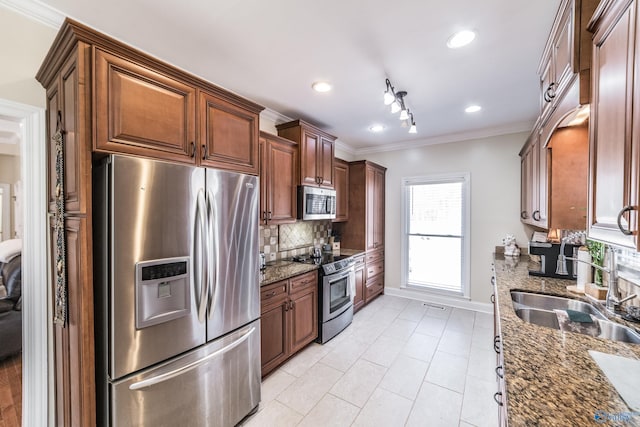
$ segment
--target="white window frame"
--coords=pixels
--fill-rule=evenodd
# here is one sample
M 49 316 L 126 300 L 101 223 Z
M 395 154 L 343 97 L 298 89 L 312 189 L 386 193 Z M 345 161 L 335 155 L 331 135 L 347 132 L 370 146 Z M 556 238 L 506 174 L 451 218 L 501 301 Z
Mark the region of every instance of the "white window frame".
M 422 176 L 402 178 L 401 210 L 401 258 L 402 262 L 401 279 L 401 288 L 415 290 L 435 294 L 461 298 L 470 299 L 470 267 L 471 263 L 470 250 L 471 231 L 470 222 L 471 186 L 471 174 L 467 172 L 459 172 L 457 173 L 434 174 Z M 408 237 L 409 211 L 408 203 L 409 199 L 408 190 L 410 185 L 425 184 L 447 183 L 448 182 L 462 182 L 462 243 L 461 292 L 456 292 L 422 286 L 409 285 L 408 278 L 409 241 Z

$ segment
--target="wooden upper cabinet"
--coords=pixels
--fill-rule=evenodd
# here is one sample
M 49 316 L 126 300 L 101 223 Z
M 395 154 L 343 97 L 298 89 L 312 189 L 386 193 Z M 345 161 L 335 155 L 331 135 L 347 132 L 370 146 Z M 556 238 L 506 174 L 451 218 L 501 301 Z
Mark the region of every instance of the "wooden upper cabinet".
M 540 77 L 540 110 L 541 122 L 549 116 L 561 93 L 570 86 L 573 76 L 578 74 L 580 79 L 580 104 L 586 104 L 590 103 L 590 91 L 589 78 L 591 62 L 591 35 L 587 30 L 587 25 L 598 3 L 598 0 L 562 0 L 560 5 L 539 64 L 538 73 Z
M 195 87 L 100 49 L 96 48 L 94 52 L 95 62 L 95 115 L 96 137 L 94 148 L 100 151 L 123 153 L 195 164 Z
M 336 158 L 334 160 L 334 181 L 336 192 L 336 217 L 332 222 L 341 222 L 349 220 L 349 166 L 347 161 Z
M 592 120 L 590 131 L 590 171 L 588 233 L 589 237 L 622 246 L 638 249 L 638 202 L 639 192 L 638 181 L 640 174 L 639 156 L 640 148 L 639 134 L 640 128 L 640 90 L 634 68 L 638 58 L 638 19 L 637 0 L 604 1 L 594 16 L 592 27 L 594 31 L 593 79 L 592 84 L 593 98 L 591 115 Z
M 200 92 L 199 116 L 200 120 L 200 133 L 199 142 L 201 165 L 257 175 L 259 171 L 258 153 L 259 113 L 246 110 L 206 92 Z
M 297 208 L 297 181 L 298 151 L 296 143 L 261 131 L 260 143 L 261 147 L 260 176 L 261 185 L 260 220 L 262 224 L 279 224 L 296 222 Z
M 349 162 L 349 220 L 342 224 L 336 224 L 341 236 L 341 246 L 349 248 L 367 250 L 380 249 L 384 248 L 385 198 L 385 178 L 386 168 L 369 161 Z
M 334 170 L 334 153 L 335 137 L 301 120 L 297 120 L 276 126 L 278 131 L 278 135 L 299 143 L 300 156 L 299 177 L 299 181 L 300 185 L 306 185 L 319 186 L 327 188 L 334 188 L 333 174 Z

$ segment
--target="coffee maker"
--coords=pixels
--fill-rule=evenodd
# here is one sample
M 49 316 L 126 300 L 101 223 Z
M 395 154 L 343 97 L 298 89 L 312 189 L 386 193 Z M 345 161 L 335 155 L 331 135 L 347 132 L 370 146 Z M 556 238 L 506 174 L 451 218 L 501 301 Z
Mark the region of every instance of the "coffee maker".
M 550 277 L 564 279 L 576 280 L 577 274 L 576 262 L 572 261 L 567 261 L 567 275 L 557 274 L 557 261 L 560 254 L 562 243 L 538 242 L 531 241 L 529 244 L 529 251 L 530 255 L 536 255 L 540 256 L 540 269 L 536 270 L 529 270 L 529 275 L 536 276 Z M 566 257 L 577 258 L 577 251 L 580 245 L 564 243 L 564 254 Z

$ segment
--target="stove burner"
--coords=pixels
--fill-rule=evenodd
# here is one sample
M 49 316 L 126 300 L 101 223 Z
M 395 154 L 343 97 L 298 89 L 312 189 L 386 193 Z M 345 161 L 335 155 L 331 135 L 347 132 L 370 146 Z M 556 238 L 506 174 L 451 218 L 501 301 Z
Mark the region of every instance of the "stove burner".
M 323 268 L 319 270 L 326 275 L 334 273 L 347 268 L 353 265 L 355 261 L 351 256 L 343 255 L 334 256 L 333 253 L 324 253 L 321 258 L 315 258 L 308 255 L 300 255 L 292 257 L 291 261 L 296 262 L 319 265 Z

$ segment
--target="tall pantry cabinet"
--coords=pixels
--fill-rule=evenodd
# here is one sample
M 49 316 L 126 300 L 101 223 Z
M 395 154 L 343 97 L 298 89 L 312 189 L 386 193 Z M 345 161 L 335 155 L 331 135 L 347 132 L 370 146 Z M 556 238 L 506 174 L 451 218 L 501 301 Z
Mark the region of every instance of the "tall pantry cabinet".
M 364 289 L 357 289 L 356 294 L 362 293 L 365 304 L 383 292 L 384 286 L 384 237 L 385 215 L 385 180 L 386 168 L 369 161 L 349 162 L 349 221 L 335 225 L 341 237 L 341 246 L 347 248 L 366 250 L 364 275 Z

